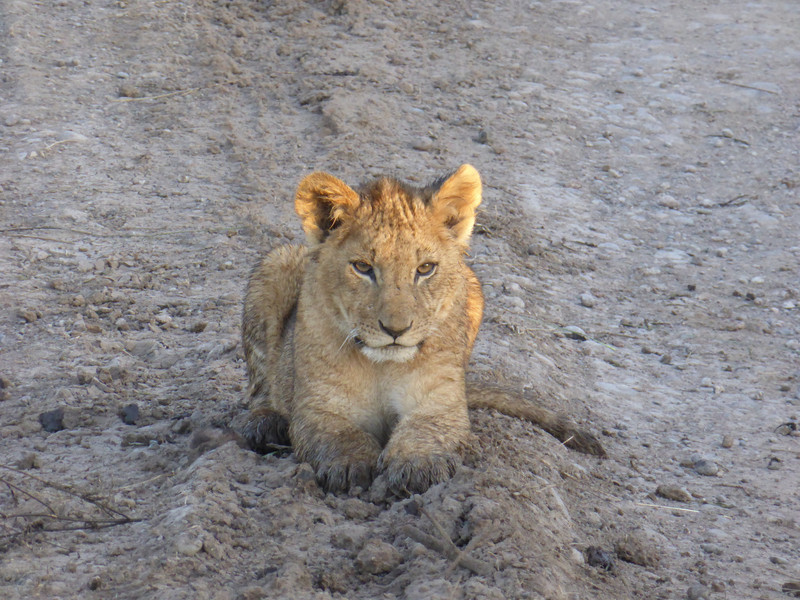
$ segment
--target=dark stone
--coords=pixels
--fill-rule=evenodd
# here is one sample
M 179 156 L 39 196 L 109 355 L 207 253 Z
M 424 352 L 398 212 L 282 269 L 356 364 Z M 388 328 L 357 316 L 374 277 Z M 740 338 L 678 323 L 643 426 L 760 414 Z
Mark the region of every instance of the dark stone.
M 120 415 L 124 423 L 130 425 L 136 425 L 139 420 L 140 416 L 138 405 L 132 403 L 123 407 L 120 413 Z
M 64 417 L 64 408 L 58 408 L 53 410 L 44 412 L 39 415 L 39 421 L 46 432 L 51 433 L 57 432 L 65 429 L 63 421 Z

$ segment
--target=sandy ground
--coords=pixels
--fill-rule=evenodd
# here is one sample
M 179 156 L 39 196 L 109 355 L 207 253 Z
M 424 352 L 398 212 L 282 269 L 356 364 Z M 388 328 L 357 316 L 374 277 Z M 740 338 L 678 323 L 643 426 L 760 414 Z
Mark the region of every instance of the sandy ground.
M 621 0 L 465 2 L 267 1 L 5 0 L 0 8 L 0 598 L 426 599 L 785 598 L 800 596 L 800 439 L 797 434 L 800 399 L 800 103 L 800 10 L 794 1 L 658 2 L 649 7 Z M 327 170 L 353 184 L 384 172 L 421 184 L 468 161 L 479 168 L 487 190 L 470 261 L 485 286 L 488 310 L 472 363 L 477 374 L 529 387 L 600 435 L 610 456 L 605 462 L 571 452 L 534 427 L 497 414 L 473 413 L 476 453 L 452 479 L 415 498 L 390 504 L 322 494 L 308 468 L 288 456 L 258 456 L 231 443 L 198 445 L 198 432 L 227 426 L 246 409 L 239 318 L 246 275 L 258 256 L 275 245 L 303 239 L 290 202 L 299 179 L 313 170 Z M 415 526 L 479 562 L 472 570 L 406 535 Z

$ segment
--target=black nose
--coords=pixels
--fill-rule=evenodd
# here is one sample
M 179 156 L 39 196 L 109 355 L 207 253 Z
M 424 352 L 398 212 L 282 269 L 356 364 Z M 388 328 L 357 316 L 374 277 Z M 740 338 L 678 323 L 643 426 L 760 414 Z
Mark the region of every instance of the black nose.
M 395 329 L 385 326 L 379 319 L 379 325 L 382 331 L 386 333 L 396 340 L 399 337 L 408 331 L 412 327 L 413 322 L 404 328 L 400 329 Z

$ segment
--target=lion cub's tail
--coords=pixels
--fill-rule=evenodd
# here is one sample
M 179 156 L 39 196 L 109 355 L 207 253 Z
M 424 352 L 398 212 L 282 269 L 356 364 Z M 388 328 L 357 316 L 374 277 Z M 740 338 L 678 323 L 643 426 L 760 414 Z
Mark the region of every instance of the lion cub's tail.
M 493 409 L 506 415 L 532 422 L 551 434 L 567 446 L 580 452 L 605 458 L 606 453 L 601 444 L 592 434 L 579 428 L 566 416 L 556 414 L 540 405 L 529 393 L 521 394 L 497 385 L 480 382 L 467 382 L 466 387 L 467 404 L 470 409 Z

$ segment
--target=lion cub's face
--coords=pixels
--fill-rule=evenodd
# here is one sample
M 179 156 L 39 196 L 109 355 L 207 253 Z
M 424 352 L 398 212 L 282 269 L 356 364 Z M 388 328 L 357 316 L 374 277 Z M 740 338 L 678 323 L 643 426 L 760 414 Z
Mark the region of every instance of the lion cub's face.
M 455 301 L 465 294 L 462 260 L 474 222 L 474 212 L 481 199 L 481 184 L 477 170 L 466 164 L 447 179 L 425 188 L 415 188 L 388 178 L 377 179 L 357 193 L 332 175 L 314 173 L 301 182 L 296 197 L 296 208 L 318 261 L 316 285 L 324 305 L 319 308 L 334 321 L 342 335 L 342 345 L 353 344 L 370 360 L 403 362 L 413 359 L 426 340 L 449 315 Z

